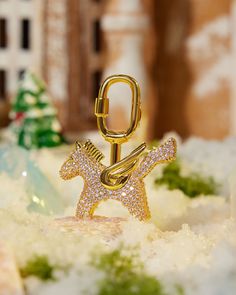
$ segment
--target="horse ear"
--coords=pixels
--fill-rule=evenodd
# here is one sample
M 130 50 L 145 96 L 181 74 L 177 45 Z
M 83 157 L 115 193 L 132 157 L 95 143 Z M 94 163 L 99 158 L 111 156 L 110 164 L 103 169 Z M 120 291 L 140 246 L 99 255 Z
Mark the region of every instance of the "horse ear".
M 82 144 L 77 140 L 75 143 L 76 149 L 80 149 L 82 146 Z

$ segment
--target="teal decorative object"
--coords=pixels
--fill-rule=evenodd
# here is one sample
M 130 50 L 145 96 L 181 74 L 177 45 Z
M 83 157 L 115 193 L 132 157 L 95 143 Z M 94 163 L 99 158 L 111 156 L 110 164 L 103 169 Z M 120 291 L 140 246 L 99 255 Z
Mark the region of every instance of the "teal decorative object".
M 25 183 L 25 188 L 27 193 L 29 197 L 29 201 L 28 210 L 48 215 L 53 214 L 57 214 L 63 212 L 63 204 L 61 195 L 56 190 L 36 164 L 35 162 L 30 159 L 28 151 L 22 148 L 16 146 L 10 145 L 5 145 L 0 147 L 0 173 L 7 173 L 10 177 L 14 179 L 18 179 L 23 178 Z

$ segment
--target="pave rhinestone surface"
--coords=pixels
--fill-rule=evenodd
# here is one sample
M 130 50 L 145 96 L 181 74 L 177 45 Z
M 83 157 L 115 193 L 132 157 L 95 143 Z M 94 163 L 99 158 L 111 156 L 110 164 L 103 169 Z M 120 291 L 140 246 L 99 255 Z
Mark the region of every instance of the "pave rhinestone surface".
M 78 176 L 84 177 L 84 187 L 77 205 L 76 213 L 76 217 L 81 218 L 92 218 L 95 210 L 100 202 L 110 199 L 119 201 L 127 208 L 131 215 L 132 215 L 140 220 L 146 220 L 150 218 L 150 211 L 148 206 L 145 188 L 143 179 L 157 164 L 170 162 L 174 160 L 176 155 L 176 142 L 174 138 L 170 138 L 162 145 L 147 152 L 142 158 L 138 166 L 132 173 L 126 184 L 122 188 L 115 190 L 110 190 L 101 185 L 100 176 L 105 167 L 100 161 L 101 156 L 99 160 L 90 153 L 86 147 L 88 143 L 82 146 L 76 145 L 76 149 L 71 153 L 69 159 L 61 166 L 60 173 L 61 177 L 66 180 Z

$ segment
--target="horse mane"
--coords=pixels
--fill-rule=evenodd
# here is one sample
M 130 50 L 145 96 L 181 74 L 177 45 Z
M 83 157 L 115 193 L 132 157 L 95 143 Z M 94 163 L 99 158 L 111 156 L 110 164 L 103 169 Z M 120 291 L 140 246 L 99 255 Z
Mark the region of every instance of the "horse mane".
M 100 162 L 104 157 L 104 156 L 96 147 L 90 140 L 87 140 L 83 146 L 83 147 L 88 153 L 88 154 L 98 162 Z

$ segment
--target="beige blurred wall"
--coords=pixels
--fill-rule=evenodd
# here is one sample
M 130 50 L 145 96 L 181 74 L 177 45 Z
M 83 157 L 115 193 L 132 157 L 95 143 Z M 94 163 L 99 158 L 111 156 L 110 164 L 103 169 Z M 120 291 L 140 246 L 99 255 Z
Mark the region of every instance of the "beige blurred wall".
M 220 0 L 214 1 L 204 0 L 130 0 L 129 5 L 142 7 L 143 11 L 135 14 L 137 18 L 146 15 L 149 20 L 149 27 L 145 32 L 144 49 L 141 54 L 142 60 L 140 64 L 144 67 L 148 78 L 145 86 L 147 90 L 145 96 L 149 121 L 149 138 L 160 137 L 168 131 L 176 131 L 183 137 L 194 135 L 210 138 L 222 138 L 228 135 L 236 133 L 236 123 L 235 114 L 236 104 L 234 100 L 236 90 L 232 91 L 233 78 L 230 72 L 230 66 L 234 60 L 231 55 L 232 42 L 235 38 L 232 29 L 232 6 L 233 0 Z M 48 88 L 59 110 L 60 117 L 66 130 L 78 132 L 96 128 L 93 106 L 97 91 L 106 63 L 108 43 L 115 39 L 111 37 L 112 29 L 109 33 L 110 38 L 106 38 L 101 29 L 101 23 L 106 3 L 113 3 L 116 8 L 122 0 L 97 1 L 77 0 L 42 0 L 41 12 L 44 16 L 41 20 L 41 27 L 38 31 L 38 39 L 35 35 L 33 40 L 42 40 L 40 55 L 42 57 L 40 67 L 48 84 Z M 0 106 L 0 117 L 5 119 L 0 121 L 1 125 L 5 124 L 9 106 L 8 102 L 2 102 Z M 95 49 L 96 38 L 100 40 L 99 50 Z M 121 16 L 127 14 L 126 10 L 118 9 Z M 95 27 L 98 34 L 95 38 Z
M 231 106 L 230 101 L 231 93 L 230 78 L 230 63 L 232 62 L 231 51 L 231 7 L 232 1 L 228 0 L 218 0 L 213 2 L 209 0 L 178 0 L 174 1 L 168 0 L 160 0 L 156 2 L 156 27 L 158 43 L 156 62 L 156 81 L 158 90 L 159 108 L 155 128 L 157 136 L 161 136 L 166 132 L 174 130 L 184 137 L 191 135 L 201 136 L 207 138 L 222 138 L 230 134 L 231 115 L 230 110 Z

